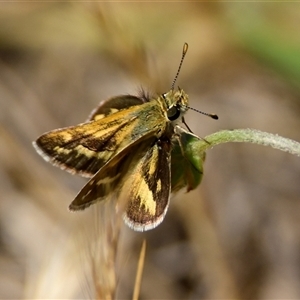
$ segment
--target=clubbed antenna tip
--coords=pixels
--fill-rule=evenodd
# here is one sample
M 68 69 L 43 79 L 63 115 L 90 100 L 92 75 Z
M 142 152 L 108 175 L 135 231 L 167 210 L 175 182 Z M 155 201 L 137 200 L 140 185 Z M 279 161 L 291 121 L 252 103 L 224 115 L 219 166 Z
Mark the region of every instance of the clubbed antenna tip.
M 174 87 L 180 72 L 183 61 L 186 54 L 188 50 L 188 44 L 186 43 L 184 43 L 183 48 L 181 60 L 179 65 L 178 70 L 171 86 L 171 90 L 174 90 Z
M 204 115 L 211 117 L 213 119 L 217 120 L 219 119 L 218 115 L 210 113 L 207 113 L 196 109 L 191 107 L 187 106 L 187 108 L 195 111 Z

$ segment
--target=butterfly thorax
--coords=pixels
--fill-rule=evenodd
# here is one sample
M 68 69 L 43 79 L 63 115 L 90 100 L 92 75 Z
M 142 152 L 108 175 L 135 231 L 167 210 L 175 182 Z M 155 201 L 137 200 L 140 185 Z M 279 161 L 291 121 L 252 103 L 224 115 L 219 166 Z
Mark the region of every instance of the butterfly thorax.
M 185 112 L 188 110 L 188 95 L 181 89 L 179 87 L 177 91 L 171 90 L 170 91 L 166 93 L 161 95 L 161 97 L 160 97 L 166 106 L 166 112 L 168 120 L 172 122 L 174 126 L 175 125 L 180 121 Z

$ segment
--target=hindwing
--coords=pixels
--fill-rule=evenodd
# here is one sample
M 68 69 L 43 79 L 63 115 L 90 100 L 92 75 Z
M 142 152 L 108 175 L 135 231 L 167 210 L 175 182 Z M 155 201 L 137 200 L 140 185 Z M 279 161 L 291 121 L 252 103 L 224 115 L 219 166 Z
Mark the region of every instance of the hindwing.
M 92 111 L 87 120 L 88 121 L 95 121 L 103 118 L 108 116 L 109 115 L 117 112 L 121 110 L 128 109 L 129 107 L 143 104 L 146 101 L 142 98 L 141 98 L 131 95 L 125 95 L 121 96 L 113 97 L 111 98 L 100 102 L 99 106 Z
M 144 231 L 155 227 L 162 222 L 167 210 L 169 203 L 171 181 L 170 166 L 171 144 L 168 139 L 160 140 L 151 138 L 146 140 L 141 144 L 134 145 L 128 152 L 124 151 L 116 156 L 97 172 L 93 178 L 84 186 L 70 205 L 70 210 L 81 210 L 86 208 L 94 203 L 105 199 L 112 194 L 118 198 L 118 203 L 125 203 L 125 208 L 124 219 L 128 226 L 137 231 Z
M 127 208 L 124 217 L 124 219 L 128 226 L 137 231 L 144 231 L 154 228 L 162 222 L 166 213 L 169 203 L 171 187 L 171 175 L 170 171 L 171 155 L 171 144 L 169 140 L 162 138 L 154 143 L 147 151 L 144 155 L 133 168 L 129 177 L 126 181 L 122 189 L 125 193 L 125 195 L 120 195 L 121 200 L 124 197 L 128 199 Z

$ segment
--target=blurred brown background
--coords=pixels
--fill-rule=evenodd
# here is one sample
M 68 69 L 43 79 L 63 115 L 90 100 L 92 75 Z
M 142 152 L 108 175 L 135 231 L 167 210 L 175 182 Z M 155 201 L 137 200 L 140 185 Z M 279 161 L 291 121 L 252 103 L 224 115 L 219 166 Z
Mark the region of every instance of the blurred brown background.
M 221 119 L 217 122 L 191 111 L 186 115 L 186 120 L 195 133 L 202 137 L 222 129 L 253 128 L 277 134 L 300 141 L 300 3 L 197 3 L 193 2 L 177 3 L 4 3 L 0 4 L 0 201 L 0 298 L 71 299 L 95 298 L 96 282 L 89 270 L 92 247 L 106 258 L 95 267 L 104 287 L 115 267 L 117 274 L 116 287 L 111 287 L 117 298 L 131 299 L 137 263 L 142 239 L 147 238 L 147 251 L 140 299 L 300 299 L 300 158 L 267 147 L 245 144 L 225 144 L 208 151 L 203 182 L 197 190 L 187 194 L 182 193 L 173 197 L 165 221 L 154 230 L 146 233 L 136 233 L 124 226 L 114 246 L 118 251 L 110 256 L 112 233 L 99 228 L 95 207 L 77 214 L 68 213 L 67 207 L 86 180 L 69 174 L 44 162 L 33 149 L 31 142 L 46 131 L 83 122 L 95 106 L 103 99 L 120 94 L 136 94 L 142 86 L 150 91 L 159 93 L 168 91 L 177 69 L 184 41 L 189 43 L 189 50 L 177 83 L 190 95 L 190 106 L 204 111 L 217 113 Z

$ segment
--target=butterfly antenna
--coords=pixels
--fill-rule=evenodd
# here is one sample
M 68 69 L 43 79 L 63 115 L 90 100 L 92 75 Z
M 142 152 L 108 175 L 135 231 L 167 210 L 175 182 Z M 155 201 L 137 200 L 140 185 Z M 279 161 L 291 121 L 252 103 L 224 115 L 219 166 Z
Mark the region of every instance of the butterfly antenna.
M 218 115 L 204 112 L 188 106 L 186 106 L 187 108 L 195 111 L 204 115 L 211 117 L 213 119 L 218 120 Z
M 178 70 L 171 86 L 171 90 L 174 90 L 174 87 L 180 72 L 181 67 L 185 56 L 188 50 L 188 44 L 186 43 L 184 43 L 183 48 L 181 60 L 179 65 Z

